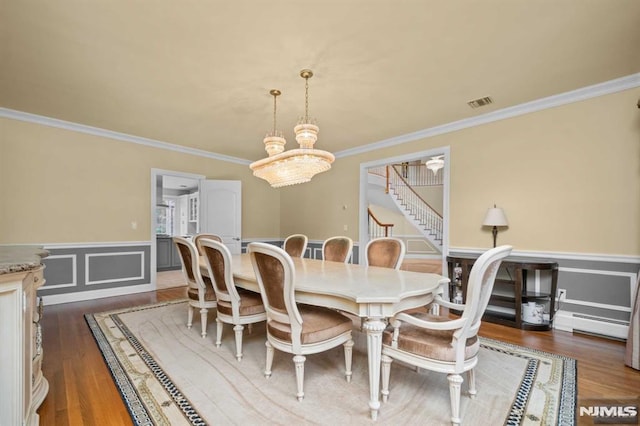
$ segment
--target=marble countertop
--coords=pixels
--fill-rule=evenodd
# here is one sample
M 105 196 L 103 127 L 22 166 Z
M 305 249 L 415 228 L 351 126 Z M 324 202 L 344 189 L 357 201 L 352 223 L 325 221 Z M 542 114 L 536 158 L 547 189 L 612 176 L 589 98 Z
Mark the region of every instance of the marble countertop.
M 4 246 L 0 245 L 0 275 L 23 271 L 26 271 L 38 268 L 42 263 L 42 258 L 47 257 L 49 252 L 40 246 L 30 245 L 26 245 Z

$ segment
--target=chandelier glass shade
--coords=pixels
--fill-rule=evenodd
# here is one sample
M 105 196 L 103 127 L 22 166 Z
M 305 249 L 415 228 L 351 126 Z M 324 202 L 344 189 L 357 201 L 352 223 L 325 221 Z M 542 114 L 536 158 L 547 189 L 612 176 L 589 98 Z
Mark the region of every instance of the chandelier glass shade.
M 265 180 L 274 188 L 309 182 L 317 174 L 329 170 L 335 158 L 333 154 L 326 151 L 315 149 L 314 145 L 320 128 L 310 121 L 308 114 L 308 79 L 314 74 L 309 70 L 303 70 L 299 73 L 305 80 L 305 116 L 294 129 L 299 148 L 285 151 L 284 147 L 286 142 L 281 132 L 276 131 L 276 98 L 282 93 L 278 90 L 271 90 L 270 94 L 274 96 L 274 128 L 263 140 L 268 157 L 252 163 L 250 167 L 254 175 Z
M 436 175 L 438 171 L 439 170 L 443 168 L 444 168 L 444 163 L 443 156 L 435 156 L 437 157 L 433 157 L 425 163 L 427 168 L 430 170 L 432 170 L 434 175 Z

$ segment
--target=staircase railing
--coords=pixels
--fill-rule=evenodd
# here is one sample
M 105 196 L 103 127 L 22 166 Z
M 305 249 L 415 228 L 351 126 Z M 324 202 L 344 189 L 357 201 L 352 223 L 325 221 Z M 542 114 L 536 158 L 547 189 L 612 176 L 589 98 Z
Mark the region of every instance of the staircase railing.
M 400 168 L 402 176 L 409 185 L 414 187 L 419 186 L 434 186 L 443 185 L 443 172 L 439 171 L 436 175 L 423 164 L 417 165 L 419 164 L 400 164 L 398 165 L 394 165 Z M 380 166 L 368 169 L 368 173 L 384 178 L 388 180 L 388 174 L 386 168 L 389 166 Z
M 387 190 L 395 195 L 399 201 L 424 229 L 432 235 L 435 240 L 441 242 L 443 234 L 443 217 L 434 209 L 418 194 L 415 191 L 403 176 L 402 171 L 397 170 L 403 165 L 394 165 L 392 166 L 387 166 L 387 177 L 388 185 Z
M 392 233 L 394 224 L 382 223 L 377 219 L 370 209 L 368 209 L 368 219 L 369 235 L 371 238 L 386 237 L 392 236 Z

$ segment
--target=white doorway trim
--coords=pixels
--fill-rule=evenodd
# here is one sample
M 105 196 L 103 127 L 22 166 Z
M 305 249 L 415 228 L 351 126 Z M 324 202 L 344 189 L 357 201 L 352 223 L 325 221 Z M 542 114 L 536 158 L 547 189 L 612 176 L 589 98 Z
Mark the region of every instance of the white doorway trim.
M 200 184 L 200 181 L 206 178 L 204 175 L 182 172 L 151 168 L 151 192 L 150 215 L 150 239 L 151 243 L 150 258 L 150 274 L 151 284 L 155 290 L 157 287 L 157 263 L 156 240 L 155 227 L 157 218 L 156 217 L 157 191 L 157 181 L 159 176 L 173 176 L 193 179 L 198 181 L 198 188 Z
M 359 214 L 359 263 L 364 265 L 366 253 L 364 249 L 368 241 L 368 215 L 367 211 L 368 203 L 368 199 L 367 195 L 368 189 L 368 169 L 395 163 L 409 162 L 431 156 L 442 155 L 445 162 L 443 181 L 443 230 L 442 253 L 442 272 L 446 277 L 447 273 L 446 257 L 449 251 L 449 237 L 450 233 L 449 229 L 450 187 L 450 146 L 445 146 L 418 152 L 410 153 L 399 156 L 376 160 L 360 164 Z

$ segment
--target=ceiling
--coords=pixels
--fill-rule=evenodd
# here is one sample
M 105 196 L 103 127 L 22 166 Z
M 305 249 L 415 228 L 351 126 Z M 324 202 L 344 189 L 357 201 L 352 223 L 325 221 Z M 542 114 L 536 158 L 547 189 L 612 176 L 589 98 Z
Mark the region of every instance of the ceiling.
M 175 0 L 134 1 L 0 0 L 0 107 L 16 110 L 254 161 L 265 156 L 262 138 L 272 128 L 273 102 L 268 90 L 276 88 L 283 92 L 278 101 L 278 126 L 288 140 L 287 149 L 296 146 L 292 129 L 304 111 L 304 81 L 298 74 L 304 68 L 311 68 L 309 110 L 321 128 L 316 148 L 338 152 L 640 72 L 640 1 L 636 0 L 347 0 L 273 0 L 269 1 Z M 489 95 L 494 103 L 472 110 L 466 102 Z

